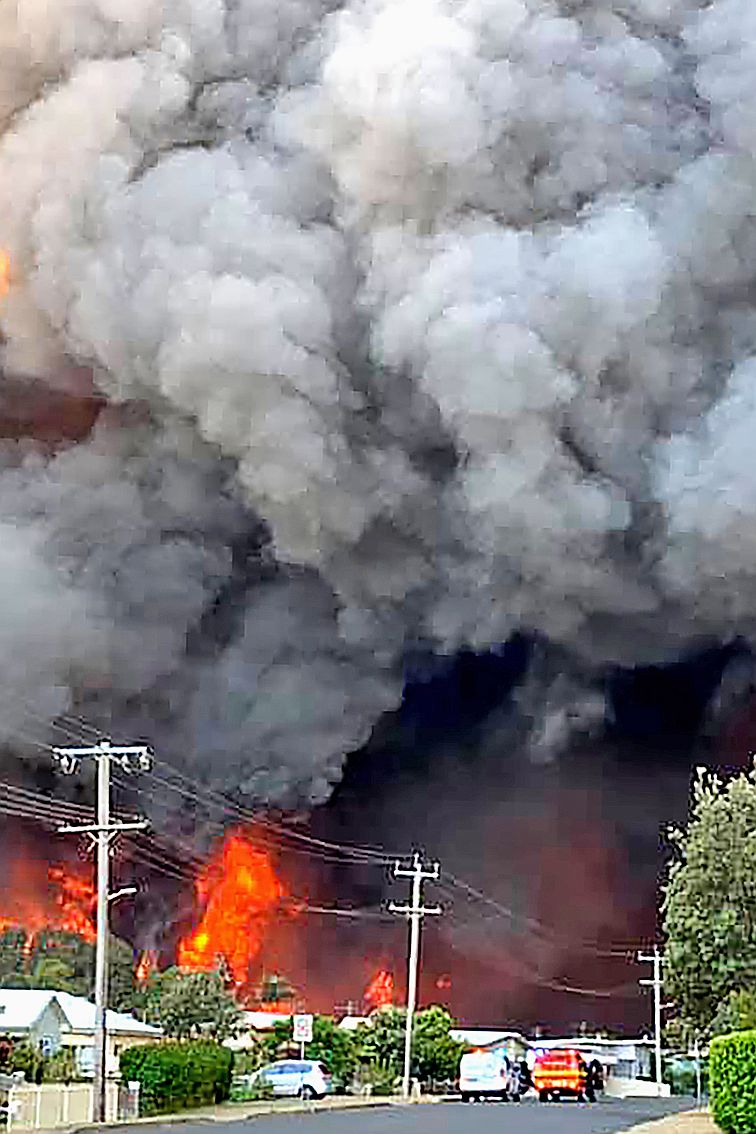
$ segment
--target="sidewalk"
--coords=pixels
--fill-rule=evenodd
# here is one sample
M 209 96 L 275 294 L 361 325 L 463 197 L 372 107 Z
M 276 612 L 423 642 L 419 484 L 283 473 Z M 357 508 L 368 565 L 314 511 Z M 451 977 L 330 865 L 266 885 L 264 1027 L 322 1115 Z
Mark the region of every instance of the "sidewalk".
M 692 1111 L 666 1117 L 658 1120 L 654 1120 L 632 1128 L 627 1134 L 721 1134 L 708 1113 L 704 1111 Z
M 193 1123 L 232 1122 L 274 1114 L 303 1113 L 313 1113 L 325 1110 L 339 1110 L 408 1105 L 400 1096 L 373 1096 L 368 1098 L 355 1096 L 340 1096 L 311 1102 L 303 1102 L 297 1099 L 256 1102 L 228 1102 L 208 1107 L 101 1124 L 89 1123 L 56 1128 L 52 1130 L 19 1131 L 20 1134 L 91 1134 L 95 1131 L 116 1131 L 139 1127 L 176 1126 Z M 436 1101 L 428 1096 L 423 1102 Z

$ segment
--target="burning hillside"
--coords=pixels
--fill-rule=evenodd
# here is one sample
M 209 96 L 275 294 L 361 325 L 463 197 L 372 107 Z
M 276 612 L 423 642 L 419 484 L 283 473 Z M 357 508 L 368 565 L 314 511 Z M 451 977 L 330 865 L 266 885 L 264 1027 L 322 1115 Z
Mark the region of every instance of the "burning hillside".
M 74 933 L 90 943 L 95 941 L 94 922 L 96 895 L 92 878 L 81 870 L 75 871 L 68 866 L 50 865 L 27 856 L 13 859 L 6 863 L 4 880 L 0 897 L 0 933 L 8 929 L 23 929 L 27 934 L 27 948 L 31 950 L 36 935 L 45 930 L 55 930 Z

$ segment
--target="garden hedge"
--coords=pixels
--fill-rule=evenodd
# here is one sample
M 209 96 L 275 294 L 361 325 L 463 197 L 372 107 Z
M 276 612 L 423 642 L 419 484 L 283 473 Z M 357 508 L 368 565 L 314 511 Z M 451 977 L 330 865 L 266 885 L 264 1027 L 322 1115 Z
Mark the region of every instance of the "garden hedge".
M 753 1134 L 756 1130 L 756 1029 L 718 1037 L 711 1042 L 709 1066 L 711 1112 L 716 1123 L 727 1134 Z
M 216 1042 L 205 1040 L 189 1041 L 170 1041 L 130 1048 L 121 1053 L 120 1068 L 123 1081 L 138 1081 L 140 1085 L 140 1115 L 151 1115 L 222 1102 L 228 1099 L 231 1087 L 233 1064 L 233 1053 Z

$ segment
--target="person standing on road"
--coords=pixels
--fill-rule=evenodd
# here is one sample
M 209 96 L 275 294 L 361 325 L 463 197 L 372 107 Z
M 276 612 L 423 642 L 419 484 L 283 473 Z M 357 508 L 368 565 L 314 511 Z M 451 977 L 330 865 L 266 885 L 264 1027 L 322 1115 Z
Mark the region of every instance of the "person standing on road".
M 590 1102 L 595 1102 L 598 1093 L 602 1091 L 604 1086 L 603 1071 L 602 1067 L 598 1059 L 594 1058 L 588 1063 L 587 1070 L 586 1096 Z

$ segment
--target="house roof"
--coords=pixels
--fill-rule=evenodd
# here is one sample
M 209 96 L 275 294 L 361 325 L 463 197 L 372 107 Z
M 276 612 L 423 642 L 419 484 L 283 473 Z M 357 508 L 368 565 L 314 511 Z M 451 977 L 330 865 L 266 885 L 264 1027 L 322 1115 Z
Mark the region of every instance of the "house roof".
M 55 992 L 54 995 L 65 1015 L 71 1030 L 78 1032 L 95 1031 L 95 1005 L 86 999 L 63 992 Z M 148 1035 L 157 1037 L 162 1034 L 159 1028 L 149 1025 L 128 1014 L 108 1010 L 106 1017 L 106 1029 L 113 1033 L 124 1033 L 134 1035 Z
M 478 1047 L 485 1047 L 497 1043 L 508 1041 L 514 1041 L 526 1047 L 529 1046 L 529 1041 L 518 1032 L 481 1027 L 477 1028 L 468 1028 L 462 1027 L 451 1030 L 452 1039 Z
M 288 1022 L 292 1017 L 292 1013 L 283 1013 L 259 1011 L 243 1011 L 241 1023 L 255 1030 L 265 1030 L 272 1029 L 278 1022 Z
M 0 1031 L 24 1031 L 32 1028 L 50 1003 L 54 996 L 52 992 L 44 990 L 14 989 L 0 988 Z
M 77 1032 L 95 1032 L 95 1006 L 85 998 L 51 990 L 19 989 L 0 989 L 0 1030 L 14 1031 L 27 1030 L 33 1026 L 49 1004 L 53 1003 L 61 1016 L 61 1023 L 64 1029 Z M 105 1026 L 111 1033 L 160 1037 L 160 1029 L 144 1023 L 129 1015 L 108 1010 Z

